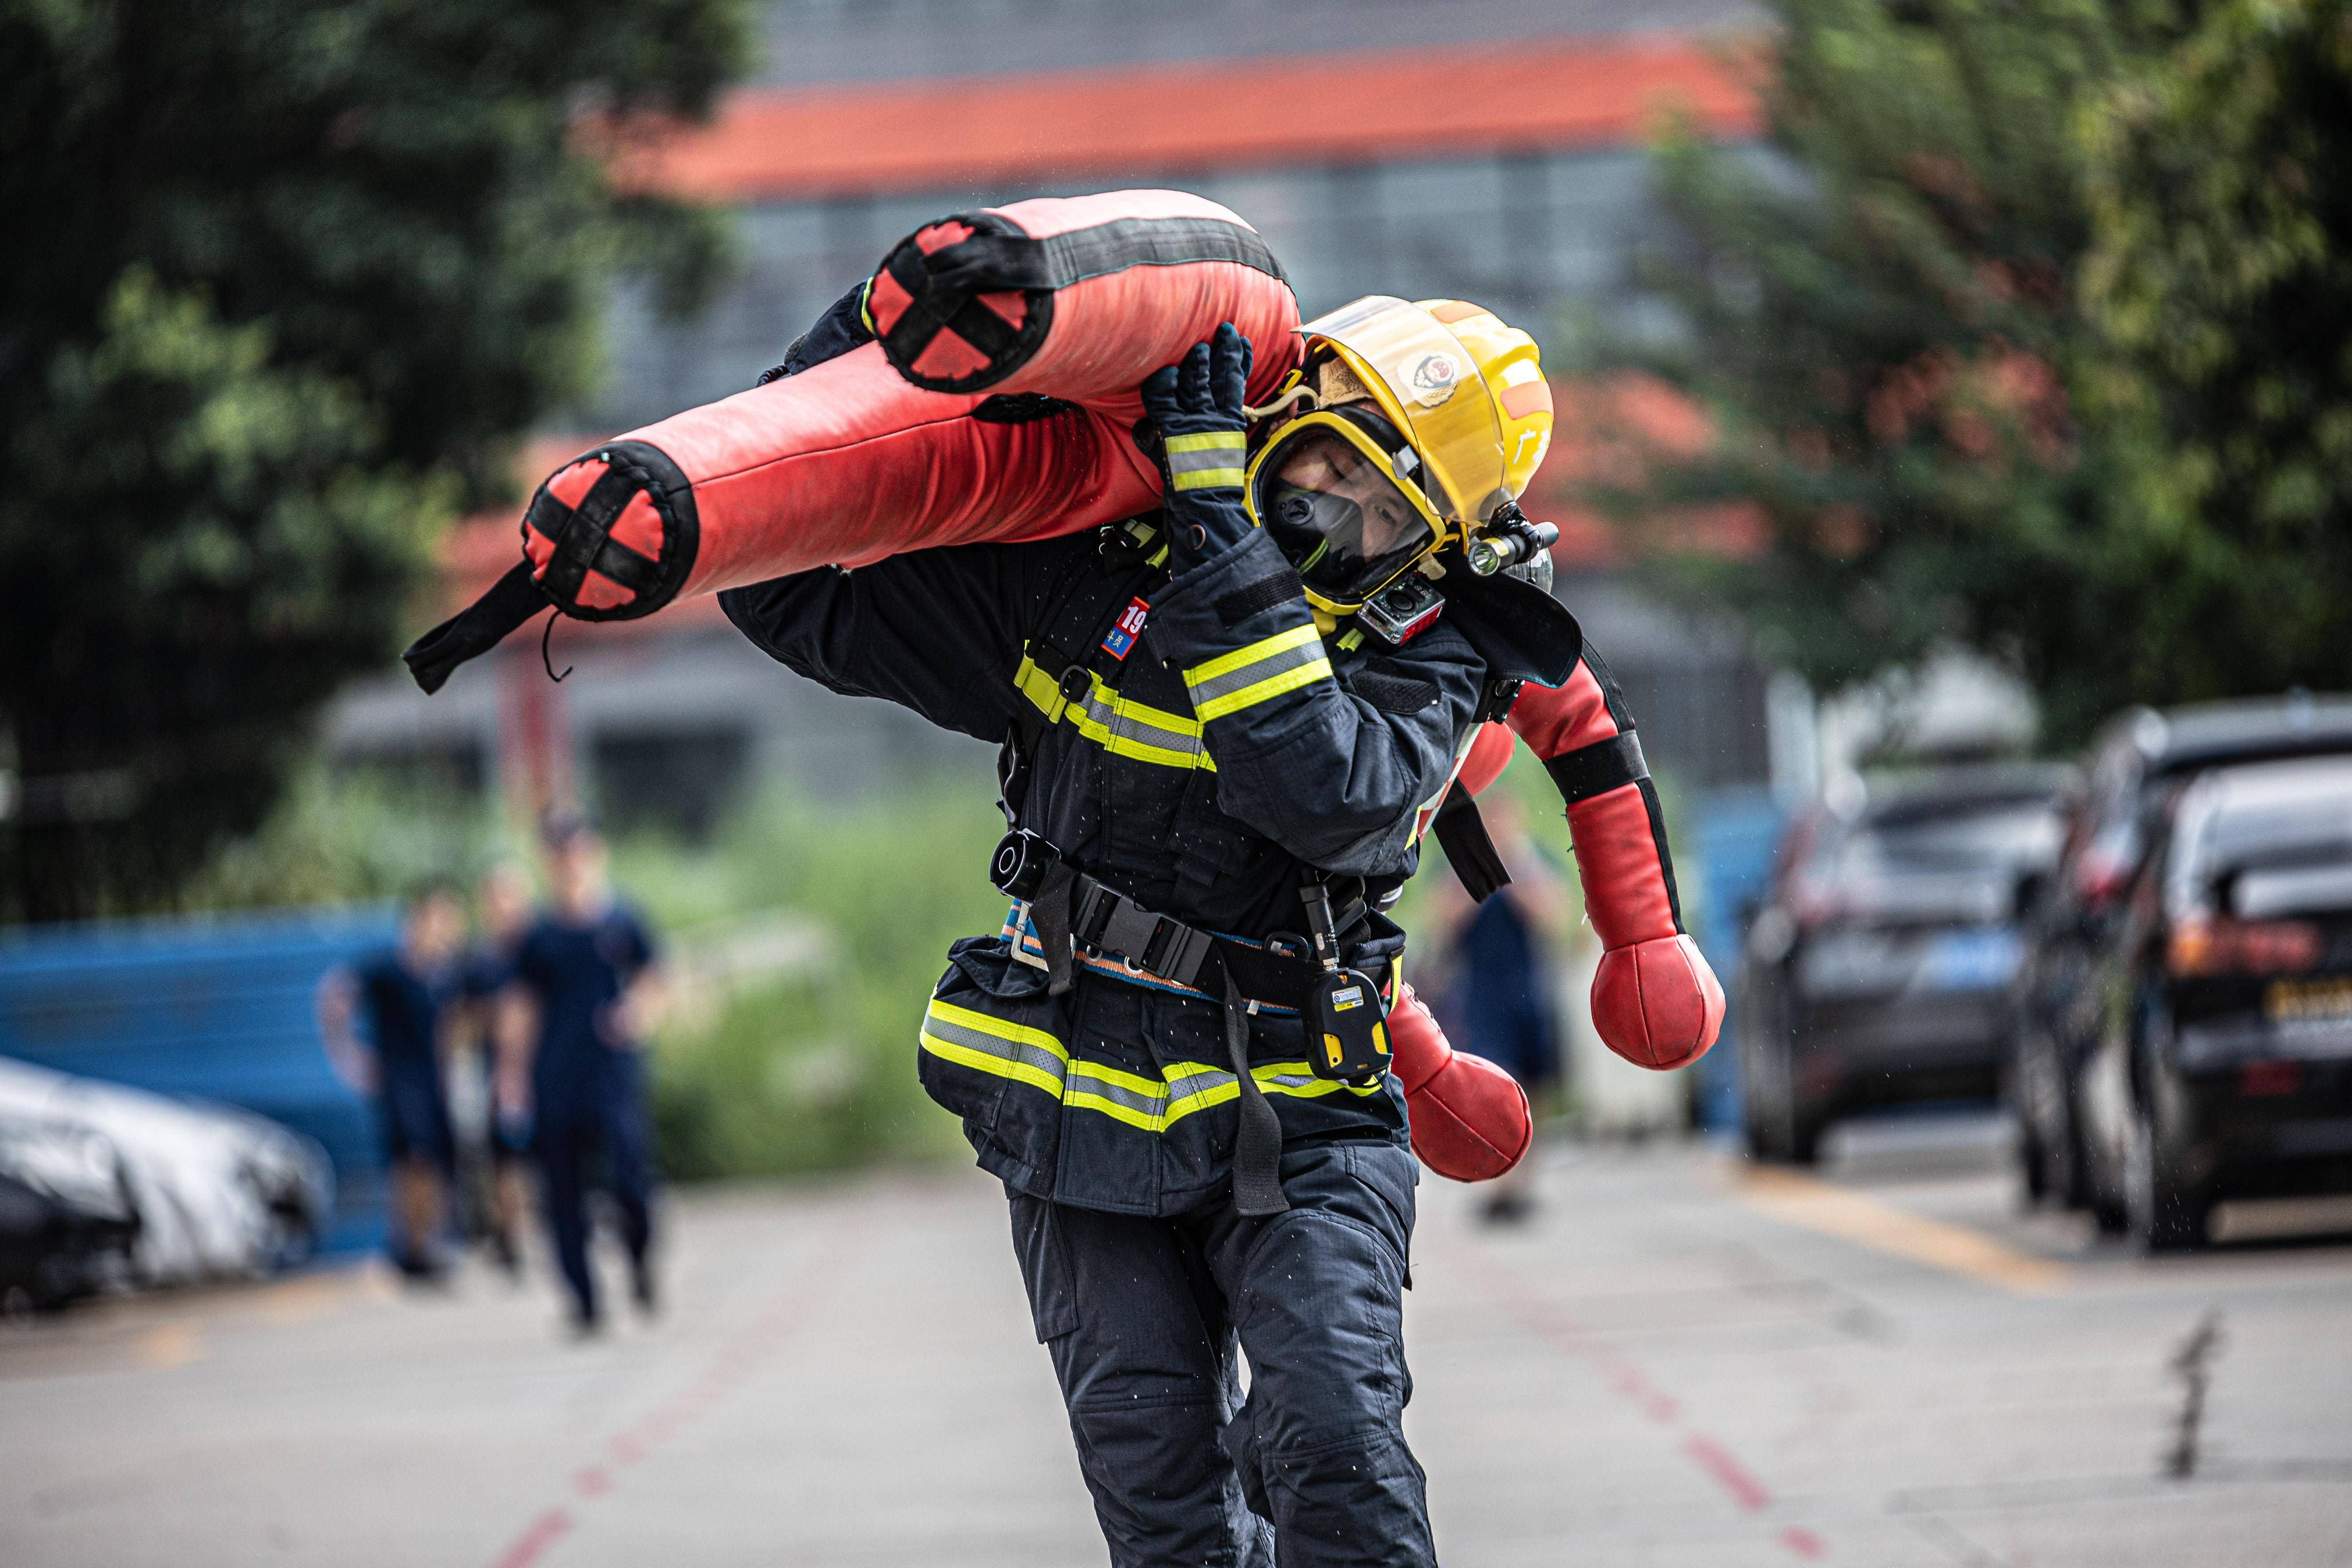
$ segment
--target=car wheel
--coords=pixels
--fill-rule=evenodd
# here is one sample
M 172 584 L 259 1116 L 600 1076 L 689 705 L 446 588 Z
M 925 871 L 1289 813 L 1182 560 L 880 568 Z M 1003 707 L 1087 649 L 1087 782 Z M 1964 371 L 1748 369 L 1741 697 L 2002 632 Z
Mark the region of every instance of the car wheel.
M 1784 1046 L 1769 1046 L 1758 1048 L 1755 1073 L 1748 1079 L 1743 1121 L 1747 1148 L 1751 1157 L 1766 1163 L 1808 1165 L 1817 1163 L 1819 1142 L 1828 1119 L 1820 1110 L 1806 1106 L 1796 1092 L 1790 1053 Z
M 2192 1184 L 2183 1180 L 2154 1111 L 2143 1105 L 2135 1117 L 2125 1157 L 2125 1205 L 2129 1235 L 2150 1253 L 2191 1249 L 2208 1243 L 2210 1202 Z
M 2016 1151 L 2025 1206 L 2031 1208 L 2039 1206 L 2047 1197 L 2050 1192 L 2048 1159 L 2041 1140 L 2030 1123 L 2021 1120 L 2017 1139 Z
M 2082 1131 L 2079 1117 L 2069 1110 L 2056 1136 L 2044 1142 L 2047 1189 L 2059 1207 L 2077 1210 L 2093 1206 L 2093 1195 L 2087 1174 L 2088 1161 L 2082 1143 Z
M 1811 1166 L 1819 1163 L 1821 1141 L 1828 1124 L 1828 1118 L 1821 1112 L 1792 1105 L 1788 1117 L 1788 1163 L 1800 1166 Z
M 1747 1152 L 1752 1159 L 1766 1163 L 1782 1163 L 1788 1158 L 1785 1114 L 1789 1101 L 1790 1080 L 1788 1047 L 1777 1031 L 1768 1032 L 1762 1022 L 1763 1007 L 1755 1007 L 1758 1027 L 1742 1039 L 1742 1119 Z

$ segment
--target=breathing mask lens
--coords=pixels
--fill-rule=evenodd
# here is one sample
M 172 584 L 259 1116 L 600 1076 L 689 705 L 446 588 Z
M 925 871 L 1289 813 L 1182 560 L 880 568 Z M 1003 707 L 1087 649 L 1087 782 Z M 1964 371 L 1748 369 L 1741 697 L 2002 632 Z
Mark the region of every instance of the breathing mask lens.
M 1423 512 L 1373 458 L 1329 426 L 1315 426 L 1300 431 L 1270 454 L 1259 478 L 1258 515 L 1309 589 L 1332 602 L 1353 605 L 1379 589 L 1432 546 L 1435 533 Z

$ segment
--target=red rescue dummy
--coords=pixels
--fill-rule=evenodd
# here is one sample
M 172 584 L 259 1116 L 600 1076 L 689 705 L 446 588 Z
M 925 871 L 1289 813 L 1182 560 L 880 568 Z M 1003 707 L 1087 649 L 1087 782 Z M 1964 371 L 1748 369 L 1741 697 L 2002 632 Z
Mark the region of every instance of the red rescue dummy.
M 1297 302 L 1265 242 L 1228 209 L 1181 192 L 1139 191 L 1017 203 L 934 223 L 894 249 L 866 289 L 866 321 L 879 339 L 802 372 L 627 434 L 570 462 L 539 488 L 522 521 L 525 560 L 474 607 L 422 638 L 404 657 L 427 691 L 550 602 L 579 619 L 634 619 L 677 599 L 826 565 L 855 566 L 924 547 L 1056 536 L 1132 515 L 1157 504 L 1160 476 L 1132 437 L 1141 380 L 1230 321 L 1254 342 L 1252 396 L 1265 396 L 1298 360 Z M 1045 408 L 1006 406 L 1016 393 L 1054 399 Z
M 1717 1040 L 1726 1006 L 1721 985 L 1683 927 L 1662 818 L 1633 724 L 1604 670 L 1597 675 L 1589 654 L 1563 688 L 1523 687 L 1506 721 L 1544 763 L 1567 803 L 1567 817 L 1589 920 L 1604 950 L 1591 992 L 1592 1022 L 1602 1041 L 1620 1057 L 1645 1068 L 1664 1069 L 1683 1066 L 1703 1055 Z
M 1387 1021 L 1392 1049 L 1392 1068 L 1406 1097 L 1412 1144 L 1417 1155 L 1435 1173 L 1465 1183 L 1491 1179 L 1507 1173 L 1526 1152 L 1532 1141 L 1532 1115 L 1525 1090 L 1507 1071 L 1481 1058 L 1454 1050 L 1423 1002 L 1409 986 L 1400 982 Z

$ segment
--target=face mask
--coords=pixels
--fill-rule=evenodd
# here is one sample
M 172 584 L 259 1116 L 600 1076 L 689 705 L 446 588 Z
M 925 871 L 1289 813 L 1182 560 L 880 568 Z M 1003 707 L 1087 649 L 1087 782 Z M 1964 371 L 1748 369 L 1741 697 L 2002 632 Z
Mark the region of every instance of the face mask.
M 1254 499 L 1258 518 L 1298 570 L 1310 593 L 1334 605 L 1352 605 L 1385 585 L 1434 544 L 1436 534 L 1424 510 L 1397 482 L 1387 465 L 1360 444 L 1323 419 L 1276 437 L 1259 469 Z M 1392 434 L 1377 416 L 1357 416 L 1348 422 Z

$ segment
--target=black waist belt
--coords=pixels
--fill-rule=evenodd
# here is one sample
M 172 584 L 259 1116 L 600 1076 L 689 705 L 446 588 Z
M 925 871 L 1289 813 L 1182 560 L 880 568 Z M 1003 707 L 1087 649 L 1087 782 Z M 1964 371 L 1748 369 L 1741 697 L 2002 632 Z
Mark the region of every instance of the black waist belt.
M 1028 905 L 1047 967 L 1050 994 L 1065 994 L 1073 987 L 1076 944 L 1126 961 L 1141 973 L 1202 992 L 1224 1005 L 1228 1049 L 1239 1084 L 1239 1124 L 1234 1159 L 1235 1205 L 1243 1215 L 1268 1215 L 1287 1209 L 1278 1173 L 1281 1138 L 1279 1121 L 1252 1072 L 1248 1056 L 1248 1012 L 1253 1003 L 1304 1009 L 1325 973 L 1315 960 L 1217 936 L 1149 909 L 1065 861 L 1050 843 L 1035 833 L 1017 829 L 1002 839 L 992 860 L 991 879 L 999 890 Z M 1365 906 L 1357 900 L 1333 924 L 1343 932 L 1363 918 Z
M 1154 910 L 1064 861 L 1049 843 L 1032 832 L 1007 835 L 992 864 L 992 879 L 1003 893 L 1029 904 L 1049 970 L 1060 993 L 1072 942 L 1127 963 L 1142 974 L 1221 997 L 1226 978 L 1232 979 L 1247 1002 L 1297 1010 L 1306 1005 L 1324 974 L 1319 963 L 1310 957 L 1217 935 Z M 1343 934 L 1362 921 L 1367 906 L 1356 899 L 1335 919 L 1335 927 Z M 1066 908 L 1067 931 L 1059 945 L 1047 933 Z

